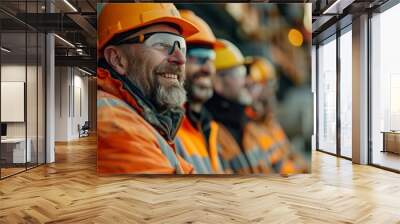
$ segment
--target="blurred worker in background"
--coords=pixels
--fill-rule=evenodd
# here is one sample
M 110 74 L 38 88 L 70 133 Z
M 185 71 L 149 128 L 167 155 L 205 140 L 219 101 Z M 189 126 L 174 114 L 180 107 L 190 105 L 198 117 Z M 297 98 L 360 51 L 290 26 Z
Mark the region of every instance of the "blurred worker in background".
M 289 174 L 305 172 L 306 168 L 305 161 L 301 154 L 296 153 L 291 147 L 291 145 L 279 123 L 277 121 L 275 117 L 275 111 L 277 107 L 276 98 L 276 74 L 273 65 L 266 59 L 259 57 L 246 57 L 247 77 L 247 87 L 252 97 L 252 105 L 246 108 L 246 114 L 251 120 L 248 125 L 250 141 L 253 145 L 255 141 L 261 150 L 261 154 L 267 163 L 271 164 L 273 171 L 283 174 Z
M 180 16 L 193 24 L 199 29 L 198 33 L 187 38 L 187 52 L 186 73 L 185 88 L 187 92 L 187 102 L 185 106 L 186 110 L 184 119 L 175 139 L 177 152 L 187 161 L 192 164 L 197 174 L 214 174 L 223 173 L 223 168 L 218 153 L 218 145 L 217 140 L 218 130 L 218 126 L 204 106 L 204 104 L 213 94 L 213 90 L 212 79 L 215 75 L 215 68 L 214 64 L 215 56 L 215 49 L 222 46 L 216 40 L 215 36 L 209 26 L 199 17 L 189 10 L 180 10 Z
M 184 39 L 198 32 L 197 28 L 191 23 L 180 17 L 178 10 L 170 3 L 123 3 L 114 4 L 110 3 L 105 5 L 99 15 L 98 24 L 98 46 L 100 54 L 98 64 L 98 101 L 98 172 L 106 174 L 125 173 L 170 173 L 181 174 L 192 173 L 193 167 L 174 152 L 174 139 L 183 117 L 184 111 L 182 106 L 186 99 L 186 93 L 183 86 L 186 57 L 186 43 Z
M 245 114 L 245 109 L 251 102 L 251 97 L 246 87 L 246 69 L 244 65 L 244 57 L 238 48 L 230 42 L 225 40 L 219 40 L 225 47 L 216 50 L 216 58 L 215 63 L 217 74 L 214 79 L 214 88 L 215 92 L 213 96 L 206 104 L 207 109 L 209 110 L 214 118 L 220 125 L 220 133 L 218 141 L 221 147 L 221 160 L 224 166 L 236 173 L 260 173 L 258 152 L 258 148 L 244 148 L 243 142 L 248 141 L 243 138 L 248 120 Z

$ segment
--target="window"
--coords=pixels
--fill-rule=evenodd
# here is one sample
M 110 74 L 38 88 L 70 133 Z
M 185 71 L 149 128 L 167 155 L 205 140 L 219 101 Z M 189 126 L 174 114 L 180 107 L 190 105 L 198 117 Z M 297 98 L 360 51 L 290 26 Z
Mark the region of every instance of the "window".
M 398 21 L 400 21 L 400 5 L 397 5 L 381 13 L 374 15 L 371 20 L 372 37 L 371 60 L 372 60 L 371 67 L 371 120 L 372 160 L 373 164 L 386 167 L 393 169 L 400 170 L 400 132 L 400 105 L 399 101 L 400 91 L 400 66 L 398 53 L 400 52 L 399 31 L 393 27 L 398 27 Z
M 352 34 L 351 29 L 344 33 L 340 37 L 340 123 L 340 154 L 345 157 L 352 158 Z
M 327 42 L 320 45 L 318 49 L 318 111 L 318 149 L 328 152 L 332 153 L 336 153 L 336 40 L 334 35 L 329 42 Z

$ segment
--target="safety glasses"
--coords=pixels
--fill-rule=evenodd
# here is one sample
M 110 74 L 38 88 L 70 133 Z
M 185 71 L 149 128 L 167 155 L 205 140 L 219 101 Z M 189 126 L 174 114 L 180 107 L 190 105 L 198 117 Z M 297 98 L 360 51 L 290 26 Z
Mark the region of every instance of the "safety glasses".
M 128 44 L 143 43 L 145 46 L 156 49 L 170 55 L 174 52 L 176 45 L 180 51 L 184 55 L 186 55 L 186 43 L 185 38 L 181 36 L 174 33 L 164 32 L 153 32 L 151 33 L 141 34 L 141 35 L 119 41 L 113 44 L 116 45 Z
M 241 65 L 240 66 L 236 66 L 236 67 L 224 70 L 218 72 L 219 75 L 222 76 L 228 77 L 236 79 L 243 79 L 243 81 L 246 77 L 246 70 L 245 66 Z
M 203 65 L 207 63 L 207 61 L 214 61 L 215 59 L 215 52 L 213 49 L 201 48 L 193 48 L 188 50 L 187 55 L 189 59 L 199 65 Z

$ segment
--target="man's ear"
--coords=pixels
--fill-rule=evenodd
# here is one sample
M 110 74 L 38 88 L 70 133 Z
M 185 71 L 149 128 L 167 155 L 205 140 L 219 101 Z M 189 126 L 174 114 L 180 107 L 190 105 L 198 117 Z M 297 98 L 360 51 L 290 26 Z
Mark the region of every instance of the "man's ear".
M 115 71 L 121 75 L 127 75 L 128 71 L 128 62 L 127 57 L 123 51 L 119 48 L 115 46 L 107 46 L 104 50 L 104 57 L 107 62 Z

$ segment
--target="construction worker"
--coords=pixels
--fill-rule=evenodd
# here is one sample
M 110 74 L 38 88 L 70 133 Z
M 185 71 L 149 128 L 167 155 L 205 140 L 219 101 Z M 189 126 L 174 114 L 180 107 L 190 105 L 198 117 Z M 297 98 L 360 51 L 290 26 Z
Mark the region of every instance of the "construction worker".
M 188 101 L 185 106 L 186 110 L 184 119 L 175 139 L 177 152 L 180 155 L 187 161 L 192 164 L 197 174 L 216 174 L 223 173 L 223 168 L 219 159 L 217 138 L 218 132 L 218 124 L 214 121 L 209 113 L 203 105 L 213 95 L 212 77 L 215 76 L 215 68 L 214 64 L 215 56 L 215 49 L 221 46 L 216 40 L 215 36 L 209 26 L 199 17 L 193 12 L 189 10 L 180 10 L 180 16 L 195 25 L 200 31 L 196 34 L 191 36 L 186 39 L 188 51 L 187 52 L 186 73 L 185 88 L 187 92 Z
M 251 120 L 248 124 L 248 135 L 252 142 L 257 142 L 262 153 L 261 154 L 266 164 L 271 164 L 272 171 L 283 174 L 290 174 L 304 172 L 305 170 L 305 160 L 297 153 L 292 149 L 286 135 L 274 116 L 276 105 L 275 95 L 276 85 L 276 74 L 273 65 L 266 59 L 259 57 L 247 57 L 245 61 L 248 73 L 246 83 L 247 81 L 247 87 L 252 97 L 252 105 L 246 108 L 246 114 Z
M 274 94 L 277 85 L 276 80 L 276 72 L 273 66 L 267 59 L 259 57 L 245 57 L 245 64 L 247 72 L 246 81 L 246 86 L 251 96 L 252 100 L 252 104 L 246 108 L 246 115 L 253 120 L 263 120 L 265 116 L 272 114 L 272 110 L 276 108 L 276 99 L 274 98 L 275 94 Z M 273 105 L 267 105 L 267 103 L 271 104 Z
M 216 50 L 216 56 L 215 65 L 217 73 L 213 81 L 214 87 L 214 95 L 205 105 L 215 119 L 220 125 L 220 132 L 218 138 L 221 149 L 220 158 L 225 170 L 231 170 L 235 173 L 260 173 L 258 161 L 258 153 L 251 148 L 243 149 L 243 136 L 248 120 L 245 114 L 245 107 L 251 103 L 251 97 L 248 91 L 245 87 L 246 75 L 246 69 L 244 65 L 244 57 L 238 48 L 230 42 L 226 40 L 219 40 L 225 47 Z M 254 150 L 259 150 L 255 146 Z
M 186 94 L 183 85 L 186 56 L 186 43 L 184 39 L 198 32 L 197 28 L 191 23 L 180 17 L 178 10 L 172 3 L 117 3 L 109 3 L 104 6 L 98 17 L 98 46 L 100 55 L 98 63 L 98 101 L 98 173 L 105 174 L 136 173 L 155 174 L 185 174 L 194 172 L 192 166 L 174 152 L 174 139 L 185 111 L 182 106 L 186 99 Z

